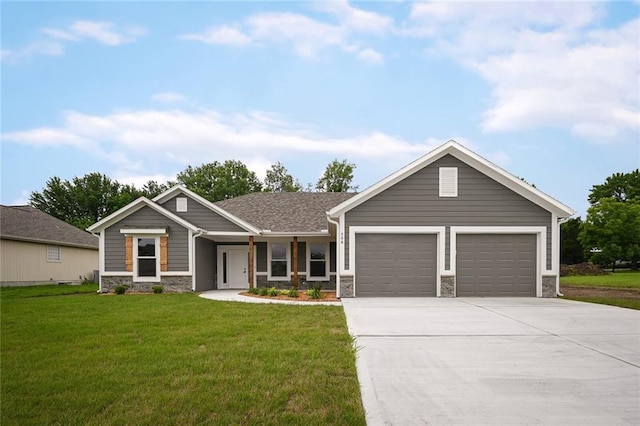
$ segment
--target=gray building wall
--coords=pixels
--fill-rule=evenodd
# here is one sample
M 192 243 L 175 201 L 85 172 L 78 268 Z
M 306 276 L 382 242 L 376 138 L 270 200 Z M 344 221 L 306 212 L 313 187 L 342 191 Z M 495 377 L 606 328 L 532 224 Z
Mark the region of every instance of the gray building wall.
M 213 290 L 217 288 L 216 276 L 217 262 L 217 251 L 215 242 L 200 237 L 195 239 L 196 275 L 196 291 L 200 291 Z
M 445 247 L 445 267 L 449 269 L 450 226 L 545 226 L 547 230 L 547 269 L 551 269 L 551 213 L 476 170 L 472 167 L 452 156 L 447 155 L 396 184 L 345 214 L 345 255 L 346 267 L 349 268 L 349 226 L 446 226 Z M 439 167 L 458 167 L 458 197 L 439 197 Z
M 246 230 L 229 221 L 215 212 L 199 203 L 199 202 L 182 193 L 164 202 L 161 206 L 192 224 L 202 229 L 209 231 L 234 232 L 246 232 Z M 187 198 L 187 212 L 176 212 L 176 198 Z
M 105 272 L 121 272 L 125 271 L 125 235 L 119 231 L 124 228 L 167 228 L 168 232 L 168 270 L 172 272 L 189 271 L 189 253 L 188 230 L 182 226 L 150 208 L 146 206 L 111 226 L 105 230 Z

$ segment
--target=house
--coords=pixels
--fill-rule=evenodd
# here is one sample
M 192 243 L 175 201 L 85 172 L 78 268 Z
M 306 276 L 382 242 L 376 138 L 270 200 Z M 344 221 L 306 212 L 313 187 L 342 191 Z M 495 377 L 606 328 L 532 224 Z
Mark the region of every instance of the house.
M 336 288 L 339 297 L 388 296 L 458 297 L 465 296 L 523 296 L 554 297 L 558 294 L 559 238 L 560 222 L 574 213 L 571 209 L 455 142 L 450 141 L 360 193 L 256 193 L 212 204 L 179 184 L 151 200 L 140 198 L 87 229 L 100 237 L 100 283 L 102 291 L 110 291 L 115 285 L 126 284 L 145 291 L 158 283 L 173 291 L 198 291 L 259 286 L 321 285 L 325 288 Z
M 65 222 L 28 205 L 16 206 L 2 206 L 0 208 L 0 286 L 20 286 L 53 283 L 71 283 L 94 279 L 94 271 L 98 270 L 98 239 L 92 235 Z

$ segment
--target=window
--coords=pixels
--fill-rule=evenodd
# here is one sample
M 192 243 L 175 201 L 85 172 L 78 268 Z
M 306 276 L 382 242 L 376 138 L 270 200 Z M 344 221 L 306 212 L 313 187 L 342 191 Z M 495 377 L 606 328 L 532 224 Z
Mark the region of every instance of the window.
M 328 278 L 328 244 L 324 243 L 308 243 L 308 280 L 327 280 Z
M 176 198 L 176 211 L 179 212 L 187 212 L 187 198 L 183 197 L 178 197 L 180 198 Z
M 289 276 L 289 245 L 286 243 L 270 243 L 269 257 L 270 269 L 269 279 L 280 280 L 286 280 Z
M 47 262 L 61 262 L 61 247 L 59 246 L 47 246 Z
M 458 197 L 458 169 L 455 167 L 439 167 L 439 197 Z
M 136 238 L 137 243 L 136 246 L 136 264 L 137 268 L 135 276 L 139 278 L 144 277 L 145 280 L 159 280 L 158 268 L 157 243 L 158 238 L 152 237 L 145 237 L 141 238 Z

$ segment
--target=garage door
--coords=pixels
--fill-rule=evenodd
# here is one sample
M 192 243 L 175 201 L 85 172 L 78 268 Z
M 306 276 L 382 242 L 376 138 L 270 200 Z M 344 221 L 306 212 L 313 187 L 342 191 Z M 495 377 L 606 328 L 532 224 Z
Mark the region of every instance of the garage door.
M 412 234 L 358 234 L 356 238 L 356 274 L 355 297 L 375 296 L 382 297 L 436 296 L 437 248 L 437 242 L 436 235 Z
M 514 235 L 475 234 L 471 235 L 457 235 L 457 254 L 456 293 L 457 297 L 479 296 L 483 297 L 508 296 L 536 296 L 536 236 L 532 234 Z

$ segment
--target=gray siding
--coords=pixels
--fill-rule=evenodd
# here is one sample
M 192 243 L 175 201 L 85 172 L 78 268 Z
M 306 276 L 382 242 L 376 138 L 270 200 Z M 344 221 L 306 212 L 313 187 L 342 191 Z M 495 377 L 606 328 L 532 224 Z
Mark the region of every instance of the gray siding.
M 209 231 L 232 232 L 246 232 L 246 230 L 236 225 L 188 196 L 184 194 L 180 194 L 162 203 L 162 207 L 187 221 L 192 224 L 202 229 Z M 187 198 L 187 212 L 176 212 L 176 198 Z
M 255 243 L 257 255 L 256 268 L 256 272 L 267 272 L 267 249 L 268 247 L 266 242 L 259 242 Z
M 167 218 L 149 207 L 144 207 L 115 224 L 105 230 L 105 271 L 110 272 L 125 272 L 125 236 L 120 233 L 120 229 L 128 227 L 130 228 L 141 227 L 151 228 L 156 227 L 161 228 L 168 227 L 168 270 L 172 272 L 189 271 L 188 234 L 188 230 L 175 222 Z
M 349 265 L 349 226 L 446 226 L 445 247 L 445 267 L 449 268 L 450 226 L 547 226 L 547 268 L 551 268 L 551 213 L 547 211 L 454 157 L 447 155 L 398 183 L 350 211 L 346 215 L 345 258 L 347 269 Z M 447 198 L 439 197 L 439 167 L 458 167 L 458 197 Z
M 215 242 L 202 238 L 195 238 L 196 262 L 196 291 L 203 291 L 216 289 L 216 285 L 217 253 Z

